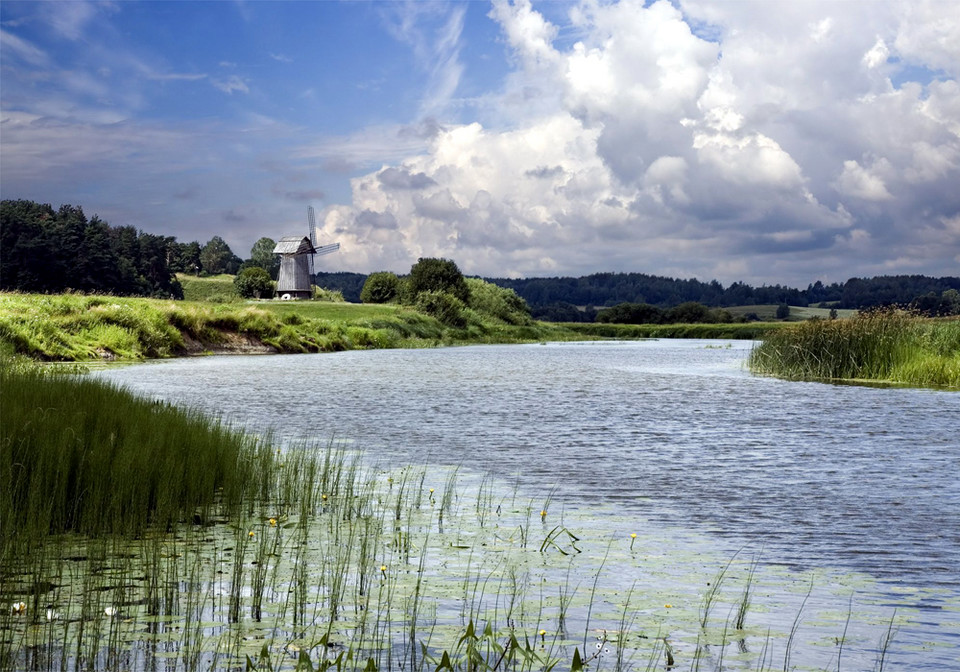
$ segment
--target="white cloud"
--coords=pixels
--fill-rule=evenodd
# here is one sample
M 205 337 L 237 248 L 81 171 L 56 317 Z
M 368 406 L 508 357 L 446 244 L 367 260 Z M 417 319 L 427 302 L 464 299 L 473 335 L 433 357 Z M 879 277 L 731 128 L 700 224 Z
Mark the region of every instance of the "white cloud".
M 249 93 L 249 88 L 246 82 L 240 77 L 236 75 L 233 75 L 224 80 L 216 79 L 210 80 L 214 87 L 226 93 L 231 94 L 235 91 L 243 93 Z
M 882 178 L 873 172 L 873 169 L 867 169 L 863 167 L 855 160 L 846 160 L 843 165 L 843 171 L 837 180 L 837 187 L 843 194 L 870 201 L 886 201 L 894 198 L 887 189 Z M 879 163 L 881 169 L 888 167 L 890 163 L 882 159 L 878 162 L 874 162 L 874 168 Z
M 526 1 L 495 0 L 491 15 L 500 25 L 517 67 L 504 84 L 495 119 L 510 121 L 502 128 L 470 124 L 445 129 L 419 154 L 396 159 L 397 175 L 423 175 L 422 189 L 387 189 L 380 179 L 390 167 L 354 180 L 352 208 L 330 207 L 325 224 L 351 241 L 342 262 L 358 270 L 376 258 L 400 271 L 418 256 L 452 256 L 469 272 L 496 274 L 580 273 L 616 269 L 752 280 L 802 281 L 825 272 L 848 273 L 852 254 L 862 255 L 865 268 L 883 268 L 881 257 L 896 238 L 916 231 L 912 218 L 953 216 L 960 203 L 941 187 L 960 178 L 960 92 L 954 79 L 893 87 L 890 77 L 907 54 L 931 67 L 949 45 L 923 51 L 914 42 L 926 20 L 889 3 L 724 3 L 622 1 L 613 3 L 583 2 L 570 13 L 577 39 L 558 47 L 560 31 Z M 390 212 L 398 227 L 374 246 L 358 212 Z M 958 253 L 956 240 L 930 258 L 942 265 Z M 767 259 L 761 265 L 717 260 L 736 256 Z

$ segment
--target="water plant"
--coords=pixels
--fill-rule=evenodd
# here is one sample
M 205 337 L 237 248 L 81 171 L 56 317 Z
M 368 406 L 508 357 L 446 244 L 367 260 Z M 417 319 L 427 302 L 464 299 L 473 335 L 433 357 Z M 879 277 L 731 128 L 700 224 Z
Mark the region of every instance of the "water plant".
M 960 387 L 960 319 L 925 319 L 903 310 L 887 309 L 862 312 L 850 319 L 816 320 L 800 323 L 766 334 L 762 343 L 753 350 L 749 359 L 749 367 L 754 372 L 794 379 L 815 380 L 873 380 L 927 386 Z

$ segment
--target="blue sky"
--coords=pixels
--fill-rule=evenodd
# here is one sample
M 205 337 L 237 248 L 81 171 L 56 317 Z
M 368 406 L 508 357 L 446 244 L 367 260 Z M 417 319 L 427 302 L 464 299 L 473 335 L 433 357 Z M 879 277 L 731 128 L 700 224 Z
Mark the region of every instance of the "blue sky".
M 598 2 L 442 2 L 5 2 L 0 5 L 0 189 L 2 197 L 75 204 L 111 223 L 202 242 L 220 234 L 242 258 L 256 239 L 305 232 L 307 205 L 317 208 L 323 242 L 341 241 L 341 251 L 322 260 L 328 270 L 405 272 L 420 255 L 452 257 L 466 272 L 492 276 L 578 275 L 601 271 L 630 271 L 733 282 L 805 284 L 883 274 L 960 275 L 960 10 L 955 2 Z

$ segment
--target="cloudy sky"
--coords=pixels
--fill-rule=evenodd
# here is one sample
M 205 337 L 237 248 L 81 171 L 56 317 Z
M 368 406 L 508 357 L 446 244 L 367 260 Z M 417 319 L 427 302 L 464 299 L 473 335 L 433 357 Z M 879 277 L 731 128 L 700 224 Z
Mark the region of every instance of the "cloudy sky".
M 306 233 L 306 206 L 316 207 L 323 243 L 340 241 L 341 252 L 321 259 L 326 270 L 406 272 L 421 255 L 453 258 L 467 274 L 523 277 L 617 271 L 797 286 L 884 274 L 960 275 L 960 3 L 944 2 L 599 1 L 388 2 L 4 2 L 0 6 L 0 189 L 3 197 L 82 205 L 87 215 L 188 241 L 221 235 L 242 258 L 257 238 Z

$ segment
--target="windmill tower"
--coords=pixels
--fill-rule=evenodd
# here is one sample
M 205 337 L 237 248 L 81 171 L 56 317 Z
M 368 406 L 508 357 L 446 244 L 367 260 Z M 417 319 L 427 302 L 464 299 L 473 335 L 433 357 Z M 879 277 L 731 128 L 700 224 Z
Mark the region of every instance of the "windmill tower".
M 314 208 L 308 205 L 308 220 L 309 236 L 289 236 L 281 238 L 274 249 L 274 253 L 281 255 L 281 264 L 277 283 L 276 296 L 282 299 L 309 299 L 312 295 L 312 285 L 314 273 L 314 257 L 329 254 L 338 250 L 341 244 L 337 243 L 320 246 L 318 243 Z

